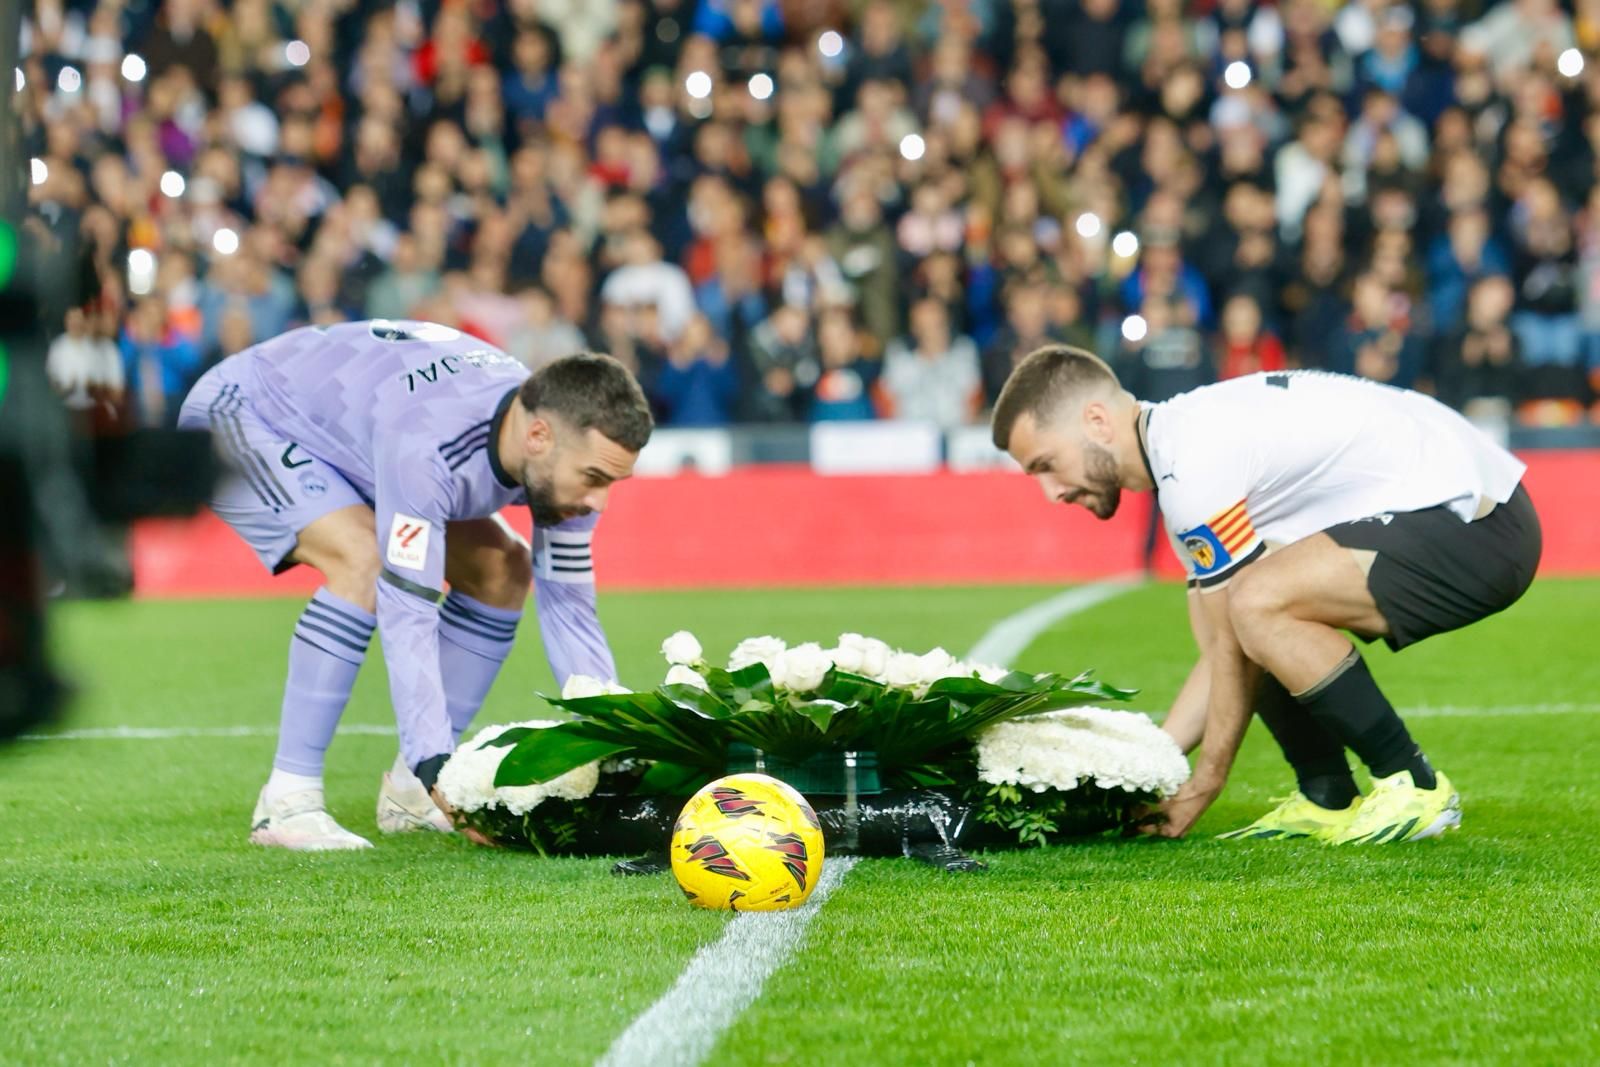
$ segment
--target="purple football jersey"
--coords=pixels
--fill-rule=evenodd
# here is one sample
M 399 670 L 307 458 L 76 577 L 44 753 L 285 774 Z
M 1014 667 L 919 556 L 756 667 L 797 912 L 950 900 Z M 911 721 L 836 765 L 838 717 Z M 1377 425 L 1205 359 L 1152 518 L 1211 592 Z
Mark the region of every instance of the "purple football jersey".
M 454 748 L 439 668 L 437 604 L 444 586 L 446 522 L 492 515 L 507 505 L 526 501 L 523 489 L 500 465 L 496 447 L 501 422 L 529 370 L 499 349 L 450 328 L 426 322 L 380 320 L 298 329 L 244 351 L 227 362 L 263 422 L 340 472 L 373 505 L 382 569 L 378 587 L 377 614 L 403 755 L 411 767 Z M 589 537 L 599 516 L 591 515 L 535 532 L 535 588 L 547 654 L 558 683 L 575 673 L 614 679 L 615 667 L 596 613 Z

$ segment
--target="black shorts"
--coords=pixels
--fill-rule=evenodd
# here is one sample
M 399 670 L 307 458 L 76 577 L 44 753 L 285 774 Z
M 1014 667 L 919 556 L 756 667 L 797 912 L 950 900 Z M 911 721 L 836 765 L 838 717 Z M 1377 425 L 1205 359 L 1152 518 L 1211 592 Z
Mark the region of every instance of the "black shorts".
M 1532 580 L 1543 549 L 1539 519 L 1527 492 L 1520 484 L 1508 501 L 1495 507 L 1489 514 L 1469 524 L 1444 506 L 1381 515 L 1330 527 L 1324 532 L 1342 547 L 1376 552 L 1367 585 L 1391 632 L 1383 640 L 1397 650 L 1434 635 L 1463 627 L 1509 607 L 1525 592 Z

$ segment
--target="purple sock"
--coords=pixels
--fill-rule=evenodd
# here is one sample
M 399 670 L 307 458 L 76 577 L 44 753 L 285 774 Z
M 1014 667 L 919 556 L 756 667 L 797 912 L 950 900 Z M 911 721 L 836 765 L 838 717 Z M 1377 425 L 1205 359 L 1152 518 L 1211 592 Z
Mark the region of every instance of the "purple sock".
M 323 589 L 317 590 L 297 623 L 291 643 L 275 768 L 297 774 L 318 776 L 322 773 L 324 757 L 351 693 L 376 623 L 375 616 Z
M 453 590 L 442 601 L 439 613 L 439 632 L 440 667 L 450 721 L 457 741 L 465 733 L 482 704 L 511 649 L 522 612 L 491 607 Z

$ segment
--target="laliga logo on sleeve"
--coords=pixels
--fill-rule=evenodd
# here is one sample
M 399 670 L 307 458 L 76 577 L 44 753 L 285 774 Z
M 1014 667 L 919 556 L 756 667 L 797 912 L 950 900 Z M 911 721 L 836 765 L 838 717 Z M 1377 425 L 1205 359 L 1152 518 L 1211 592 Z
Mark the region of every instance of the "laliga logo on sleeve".
M 397 512 L 393 518 L 387 545 L 387 560 L 390 564 L 415 570 L 421 570 L 425 568 L 432 525 L 428 521 Z

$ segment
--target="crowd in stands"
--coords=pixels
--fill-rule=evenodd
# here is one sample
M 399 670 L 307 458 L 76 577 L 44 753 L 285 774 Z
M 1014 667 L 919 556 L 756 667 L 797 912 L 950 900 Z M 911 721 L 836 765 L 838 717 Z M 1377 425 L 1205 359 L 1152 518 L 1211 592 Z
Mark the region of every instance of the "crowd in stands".
M 73 405 L 119 405 L 133 422 L 170 423 L 186 386 L 209 364 L 292 327 L 366 317 L 425 317 L 481 336 L 531 365 L 586 346 L 612 353 L 636 371 L 666 426 L 907 417 L 955 427 L 980 420 L 1018 356 L 1052 339 L 1094 348 L 1145 398 L 1261 369 L 1324 368 L 1429 391 L 1467 411 L 1546 424 L 1600 420 L 1600 1 L 1284 0 L 306 0 L 26 0 L 18 88 L 35 233 L 92 261 L 106 285 L 96 300 L 63 313 L 50 370 Z

